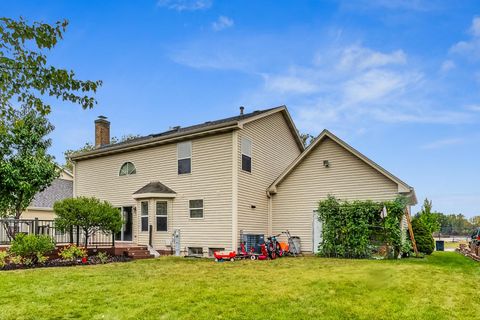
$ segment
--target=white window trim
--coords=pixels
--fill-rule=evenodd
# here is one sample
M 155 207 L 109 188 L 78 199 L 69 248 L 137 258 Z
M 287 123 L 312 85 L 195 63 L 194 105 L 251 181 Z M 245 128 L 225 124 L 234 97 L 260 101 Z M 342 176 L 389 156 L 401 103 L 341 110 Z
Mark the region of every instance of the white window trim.
M 139 231 L 142 233 L 148 233 L 150 219 L 149 214 L 150 206 L 149 201 L 141 201 L 140 204 L 140 211 L 139 218 L 140 216 Z M 143 217 L 147 217 L 147 229 L 146 231 L 142 230 L 142 218 L 145 218 Z M 142 214 L 142 205 L 143 203 L 147 203 L 147 214 L 145 215 Z
M 253 170 L 253 155 L 252 157 L 253 149 L 253 145 L 252 140 L 246 137 L 242 137 L 240 140 L 241 157 L 240 158 L 240 167 L 241 171 L 248 174 L 252 174 Z M 250 171 L 243 170 L 243 155 L 244 155 L 250 158 Z M 245 140 L 249 141 L 250 145 L 250 155 L 247 154 L 243 152 L 243 141 Z
M 132 161 L 124 161 L 121 165 L 119 170 L 118 171 L 118 176 L 121 177 L 135 175 L 137 172 L 135 163 Z M 124 175 L 121 175 L 120 173 L 123 166 L 124 165 L 128 163 L 131 163 L 134 167 L 135 168 L 135 172 L 134 174 L 130 174 L 128 173 Z
M 158 232 L 168 232 L 169 228 L 168 224 L 169 220 L 168 216 L 169 208 L 169 202 L 165 200 L 159 200 L 155 201 L 155 231 Z M 157 230 L 157 217 L 166 217 L 167 219 L 167 230 Z M 162 202 L 166 203 L 166 205 L 167 211 L 165 215 L 161 215 L 157 214 L 157 203 L 160 203 L 158 202 Z
M 191 198 L 193 199 L 188 199 L 188 216 L 190 220 L 203 220 L 205 217 L 205 203 L 204 198 Z M 192 209 L 202 209 L 202 217 L 200 218 L 191 217 L 191 211 Z M 191 208 L 190 205 L 190 201 L 194 201 L 195 200 L 202 200 L 202 206 L 201 208 L 199 207 Z
M 192 173 L 193 169 L 193 160 L 192 162 L 193 146 L 192 141 L 184 141 L 186 142 L 181 142 L 177 143 L 177 175 L 179 176 L 188 175 Z M 190 159 L 190 172 L 188 173 L 178 173 L 178 162 L 179 160 L 183 160 L 185 159 Z M 179 148 L 178 148 L 180 144 L 189 144 L 190 146 L 190 156 L 188 157 L 179 157 Z

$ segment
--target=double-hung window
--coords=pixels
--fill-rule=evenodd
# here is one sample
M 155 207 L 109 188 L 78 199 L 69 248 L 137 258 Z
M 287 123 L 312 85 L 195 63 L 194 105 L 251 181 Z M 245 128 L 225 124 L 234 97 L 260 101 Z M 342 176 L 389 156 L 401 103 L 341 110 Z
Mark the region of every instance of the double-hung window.
M 185 142 L 179 143 L 177 144 L 177 148 L 178 170 L 178 174 L 186 174 L 191 173 L 191 165 L 192 149 L 192 145 L 191 141 L 187 141 L 189 142 Z
M 246 138 L 242 138 L 241 144 L 242 162 L 242 170 L 247 172 L 251 172 L 252 168 L 252 144 L 250 140 Z
M 148 201 L 142 201 L 141 204 L 141 231 L 143 232 L 148 231 L 148 223 L 149 225 L 148 218 Z
M 189 208 L 190 218 L 195 219 L 200 219 L 204 217 L 204 208 L 203 199 L 199 199 L 197 200 L 189 200 Z
M 167 202 L 165 201 L 157 201 L 156 204 L 156 231 L 167 231 L 168 227 L 167 214 Z

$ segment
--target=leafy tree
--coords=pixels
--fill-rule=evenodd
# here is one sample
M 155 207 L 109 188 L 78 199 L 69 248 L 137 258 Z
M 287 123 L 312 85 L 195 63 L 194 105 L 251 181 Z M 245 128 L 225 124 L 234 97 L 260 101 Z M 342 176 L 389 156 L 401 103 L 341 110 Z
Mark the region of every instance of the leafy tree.
M 475 216 L 470 219 L 470 223 L 471 223 L 473 227 L 480 227 L 480 216 Z
M 425 223 L 419 218 L 417 217 L 412 220 L 412 226 L 418 251 L 425 254 L 430 254 L 433 252 L 435 244 L 432 234 Z
M 13 109 L 17 106 L 34 108 L 43 115 L 49 114 L 51 106 L 42 99 L 47 96 L 79 104 L 85 109 L 94 107 L 96 100 L 85 93 L 96 92 L 97 88 L 101 85 L 101 81 L 84 81 L 76 79 L 74 71 L 57 68 L 48 64 L 45 52 L 55 47 L 59 40 L 61 40 L 68 24 L 67 20 L 59 21 L 52 25 L 39 22 L 29 23 L 21 18 L 17 21 L 9 18 L 0 18 L 0 116 L 4 116 L 6 112 Z
M 21 110 L 10 110 L 3 120 L 6 126 L 0 133 L 0 173 L 0 217 L 12 217 L 19 219 L 22 213 L 31 202 L 36 193 L 46 188 L 59 174 L 52 157 L 46 153 L 51 141 L 45 137 L 53 130 L 53 127 L 44 116 L 34 109 L 25 108 Z M 15 232 L 15 228 L 9 230 L 11 237 Z
M 314 136 L 308 133 L 300 133 L 299 131 L 299 135 L 304 147 L 308 147 L 313 141 L 315 138 Z
M 432 233 L 439 231 L 441 226 L 439 222 L 438 221 L 438 215 L 432 212 L 432 201 L 426 198 L 423 205 L 421 210 L 417 215 L 417 216 L 424 224 L 429 232 Z
M 93 107 L 96 102 L 88 93 L 95 93 L 101 81 L 84 81 L 76 79 L 74 72 L 48 65 L 46 52 L 54 47 L 62 38 L 68 24 L 66 20 L 57 22 L 53 25 L 37 22 L 29 24 L 23 19 L 0 18 L 0 216 L 13 216 L 18 219 L 22 212 L 31 201 L 34 195 L 50 184 L 57 174 L 53 158 L 46 153 L 51 141 L 45 137 L 54 129 L 45 117 L 51 109 L 45 98 L 50 97 L 79 104 L 85 109 Z
M 54 210 L 57 216 L 55 220 L 56 226 L 59 230 L 66 231 L 78 226 L 83 231 L 85 242 L 84 244 L 86 249 L 88 243 L 88 239 L 95 233 L 99 231 L 110 234 L 120 232 L 122 225 L 122 220 L 118 210 L 109 203 L 105 201 L 101 201 L 97 198 L 81 197 L 76 198 L 71 198 L 58 201 L 54 204 Z
M 85 152 L 90 151 L 95 149 L 95 147 L 92 143 L 88 142 L 86 142 L 83 146 L 78 149 L 75 150 L 69 149 L 64 152 L 65 162 L 66 163 L 62 166 L 66 169 L 72 172 L 73 172 L 73 164 L 71 160 L 70 161 L 70 157 L 76 154 Z M 139 137 L 139 135 L 135 135 L 130 134 L 126 135 L 125 135 L 120 138 L 118 138 L 114 136 L 111 138 L 110 144 L 112 144 L 124 142 L 129 141 L 135 139 Z

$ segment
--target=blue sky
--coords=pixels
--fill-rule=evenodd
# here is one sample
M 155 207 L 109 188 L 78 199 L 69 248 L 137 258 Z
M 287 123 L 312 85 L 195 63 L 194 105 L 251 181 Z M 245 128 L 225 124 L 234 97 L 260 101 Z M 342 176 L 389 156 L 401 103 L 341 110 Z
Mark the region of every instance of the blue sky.
M 187 125 L 237 114 L 240 104 L 250 111 L 286 104 L 299 129 L 315 135 L 327 128 L 415 188 L 420 201 L 427 197 L 433 200 L 434 209 L 448 213 L 463 213 L 468 216 L 480 215 L 480 3 L 476 1 L 403 0 L 299 1 L 146 0 L 137 1 L 0 1 L 0 15 L 50 22 L 65 18 L 71 21 L 64 40 L 48 55 L 52 64 L 75 70 L 80 78 L 104 81 L 97 95 L 99 103 L 95 109 L 85 111 L 74 105 L 56 102 L 50 117 L 55 127 L 51 151 L 61 163 L 64 149 L 76 148 L 93 139 L 93 120 L 102 113 L 112 121 L 112 135 L 158 133 L 176 125 Z

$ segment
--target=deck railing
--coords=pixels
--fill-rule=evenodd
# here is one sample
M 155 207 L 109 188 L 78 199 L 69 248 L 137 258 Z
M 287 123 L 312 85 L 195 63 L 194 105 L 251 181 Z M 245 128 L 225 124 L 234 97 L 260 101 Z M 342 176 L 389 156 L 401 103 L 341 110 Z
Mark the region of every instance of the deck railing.
M 27 219 L 0 219 L 0 245 L 9 245 L 12 241 L 11 236 L 12 234 L 21 233 L 27 234 L 46 235 L 50 236 L 57 245 L 73 243 L 79 245 L 85 245 L 85 237 L 82 231 L 78 227 L 74 227 L 66 232 L 63 232 L 55 227 L 55 220 Z M 113 233 L 97 232 L 88 237 L 88 246 L 114 246 L 115 242 L 115 238 Z

